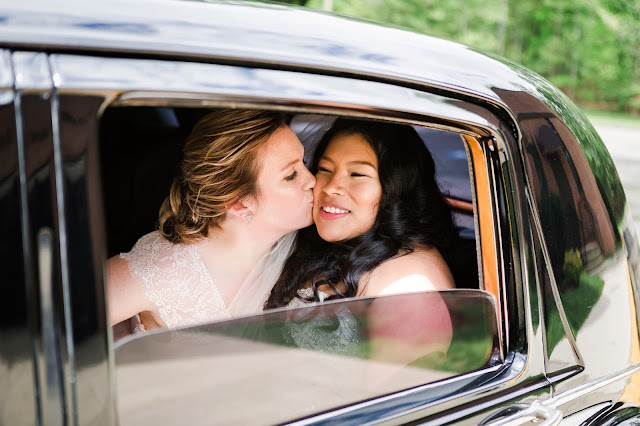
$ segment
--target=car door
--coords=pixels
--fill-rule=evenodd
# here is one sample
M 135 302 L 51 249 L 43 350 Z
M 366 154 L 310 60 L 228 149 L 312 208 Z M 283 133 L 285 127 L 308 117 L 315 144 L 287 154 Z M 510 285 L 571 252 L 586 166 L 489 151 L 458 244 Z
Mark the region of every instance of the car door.
M 440 380 L 409 381 L 392 390 L 373 391 L 364 398 L 356 396 L 317 412 L 312 410 L 279 421 L 332 421 L 361 419 L 396 422 L 421 421 L 480 421 L 499 405 L 545 397 L 551 389 L 544 373 L 543 340 L 535 277 L 535 263 L 521 251 L 530 246 L 532 237 L 522 195 L 523 181 L 515 139 L 510 126 L 489 105 L 478 101 L 474 105 L 443 93 L 344 77 L 226 65 L 144 59 L 57 54 L 31 54 L 51 76 L 52 85 L 35 92 L 44 100 L 38 105 L 50 115 L 52 172 L 48 174 L 48 186 L 54 186 L 48 222 L 51 251 L 51 262 L 59 268 L 51 286 L 54 333 L 48 335 L 56 345 L 50 357 L 53 388 L 58 389 L 57 400 L 51 403 L 65 420 L 80 424 L 127 424 L 145 409 L 123 411 L 124 403 L 137 400 L 119 372 L 118 354 L 125 346 L 114 348 L 105 307 L 104 259 L 113 254 L 111 233 L 117 234 L 110 215 L 133 209 L 114 203 L 110 197 L 128 184 L 116 179 L 128 171 L 106 161 L 119 152 L 132 155 L 133 146 L 108 150 L 113 141 L 102 137 L 116 122 L 106 120 L 111 111 L 140 112 L 151 111 L 163 116 L 167 111 L 193 111 L 197 109 L 240 107 L 279 109 L 294 114 L 306 113 L 388 120 L 452 133 L 463 142 L 471 169 L 472 207 L 479 276 L 476 291 L 486 292 L 494 301 L 498 319 L 490 364 Z M 170 385 L 151 382 L 139 382 L 136 391 L 146 395 L 156 389 L 171 391 Z M 205 403 L 216 394 L 199 393 L 196 383 L 192 389 Z M 253 352 L 250 362 L 259 366 L 265 354 Z M 166 362 L 147 352 L 146 364 Z M 229 410 L 242 411 L 243 394 Z M 239 321 L 241 325 L 263 320 L 263 315 Z M 282 404 L 281 395 L 274 394 L 273 405 Z M 146 150 L 155 154 L 160 145 L 153 145 Z M 133 126 L 144 118 L 135 118 Z
M 113 254 L 103 251 L 116 227 L 106 225 L 117 206 L 106 193 L 103 206 L 100 197 L 100 178 L 114 179 L 127 171 L 104 162 L 108 152 L 107 141 L 100 139 L 100 120 L 115 110 L 129 111 L 122 116 L 138 117 L 135 111 L 169 108 L 173 111 L 226 107 L 274 108 L 293 113 L 310 113 L 392 120 L 454 133 L 466 144 L 469 162 L 473 165 L 473 206 L 477 223 L 478 268 L 481 272 L 479 288 L 492 294 L 496 301 L 500 320 L 496 357 L 490 368 L 463 374 L 443 382 L 407 383 L 405 391 L 373 393 L 366 402 L 354 398 L 339 410 L 326 412 L 320 417 L 312 412 L 302 415 L 309 420 L 361 418 L 404 420 L 421 419 L 460 420 L 468 417 L 472 423 L 495 405 L 544 395 L 550 388 L 543 369 L 538 307 L 530 298 L 530 289 L 521 277 L 533 272 L 526 258 L 517 258 L 519 247 L 514 241 L 529 241 L 528 222 L 522 219 L 521 199 L 513 195 L 520 191 L 521 179 L 513 139 L 507 125 L 489 110 L 445 96 L 403 87 L 349 78 L 333 77 L 299 72 L 150 59 L 127 59 L 55 54 L 49 58 L 55 77 L 61 119 L 60 136 L 68 156 L 63 153 L 63 169 L 66 177 L 68 206 L 81 206 L 72 220 L 74 225 L 67 243 L 77 248 L 68 254 L 69 274 L 69 315 L 78 336 L 73 341 L 78 389 L 89 380 L 91 369 L 108 364 L 114 355 L 112 346 L 102 346 L 107 335 L 104 307 L 104 286 L 99 260 Z M 93 393 L 78 392 L 76 398 L 77 410 L 92 405 L 96 413 L 103 414 L 109 405 L 109 398 L 99 399 Z M 98 378 L 91 382 L 94 390 L 114 382 L 118 368 L 116 372 L 98 368 Z M 159 386 L 150 382 L 138 384 L 146 392 Z M 115 397 L 123 403 L 134 396 L 128 393 Z M 124 423 L 132 419 L 122 416 L 132 413 L 123 411 L 119 420 Z M 76 323 L 91 318 L 90 324 Z M 260 363 L 260 354 L 255 354 L 255 362 Z M 91 357 L 101 361 L 90 365 Z M 89 167 L 97 160 L 100 167 Z M 126 380 L 118 375 L 118 384 Z M 496 395 L 488 399 L 479 395 Z

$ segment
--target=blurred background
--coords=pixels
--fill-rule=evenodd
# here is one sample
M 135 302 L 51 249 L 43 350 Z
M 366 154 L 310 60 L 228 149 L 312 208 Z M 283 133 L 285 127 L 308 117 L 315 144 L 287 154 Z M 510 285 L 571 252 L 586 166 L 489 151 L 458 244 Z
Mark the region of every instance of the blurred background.
M 612 111 L 640 116 L 640 0 L 375 0 L 290 0 L 289 3 L 351 15 L 442 37 L 501 55 L 537 72 L 561 89 L 580 106 L 588 110 Z
M 540 74 L 562 90 L 580 107 L 585 111 L 603 139 L 615 162 L 637 225 L 640 231 L 640 119 L 640 0 L 359 0 L 285 0 L 281 2 L 354 16 L 452 40 L 506 57 Z

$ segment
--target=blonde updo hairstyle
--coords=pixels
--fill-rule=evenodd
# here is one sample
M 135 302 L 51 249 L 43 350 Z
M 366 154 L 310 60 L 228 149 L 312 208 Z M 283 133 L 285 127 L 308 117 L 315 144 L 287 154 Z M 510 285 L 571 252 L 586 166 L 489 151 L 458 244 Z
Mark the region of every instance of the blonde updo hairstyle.
M 169 195 L 164 201 L 159 212 L 159 231 L 172 243 L 184 243 L 197 241 L 206 237 L 210 226 L 219 226 L 226 218 L 226 213 L 233 202 L 251 196 L 257 196 L 257 178 L 259 167 L 258 151 L 277 130 L 285 125 L 284 115 L 278 112 L 232 109 L 234 110 L 218 110 L 202 118 L 193 128 L 184 145 L 180 173 L 173 182 Z

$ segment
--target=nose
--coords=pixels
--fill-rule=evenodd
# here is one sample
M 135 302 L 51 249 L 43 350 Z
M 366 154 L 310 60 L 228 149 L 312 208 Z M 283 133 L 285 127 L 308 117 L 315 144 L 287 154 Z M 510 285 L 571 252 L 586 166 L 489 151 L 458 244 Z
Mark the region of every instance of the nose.
M 328 195 L 343 195 L 345 191 L 344 190 L 343 179 L 337 174 L 335 173 L 331 175 L 331 178 L 326 183 L 322 189 L 322 191 Z
M 304 187 L 305 190 L 309 190 L 313 189 L 316 183 L 316 179 L 315 177 L 308 169 L 304 168 L 304 173 L 306 177 Z

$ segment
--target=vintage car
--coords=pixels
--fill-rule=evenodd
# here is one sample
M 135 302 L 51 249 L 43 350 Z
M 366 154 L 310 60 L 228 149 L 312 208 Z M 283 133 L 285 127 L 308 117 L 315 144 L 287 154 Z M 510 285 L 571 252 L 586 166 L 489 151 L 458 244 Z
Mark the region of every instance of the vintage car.
M 638 241 L 622 187 L 611 158 L 588 120 L 561 92 L 535 73 L 504 59 L 448 41 L 334 15 L 273 4 L 222 2 L 114 1 L 105 2 L 4 0 L 0 5 L 0 220 L 2 272 L 0 303 L 0 425 L 311 424 L 518 424 L 535 420 L 547 424 L 615 424 L 639 421 L 640 351 L 638 330 Z M 294 309 L 281 309 L 194 327 L 135 334 L 115 341 L 106 307 L 105 259 L 129 250 L 139 237 L 154 229 L 159 206 L 177 169 L 181 145 L 196 120 L 215 108 L 280 109 L 308 149 L 336 116 L 388 121 L 416 127 L 436 160 L 439 182 L 451 206 L 459 232 L 459 255 L 452 267 L 457 289 L 336 301 Z M 438 334 L 437 315 L 448 317 L 453 331 L 448 350 L 432 353 L 418 344 Z M 345 318 L 358 327 L 341 328 Z

